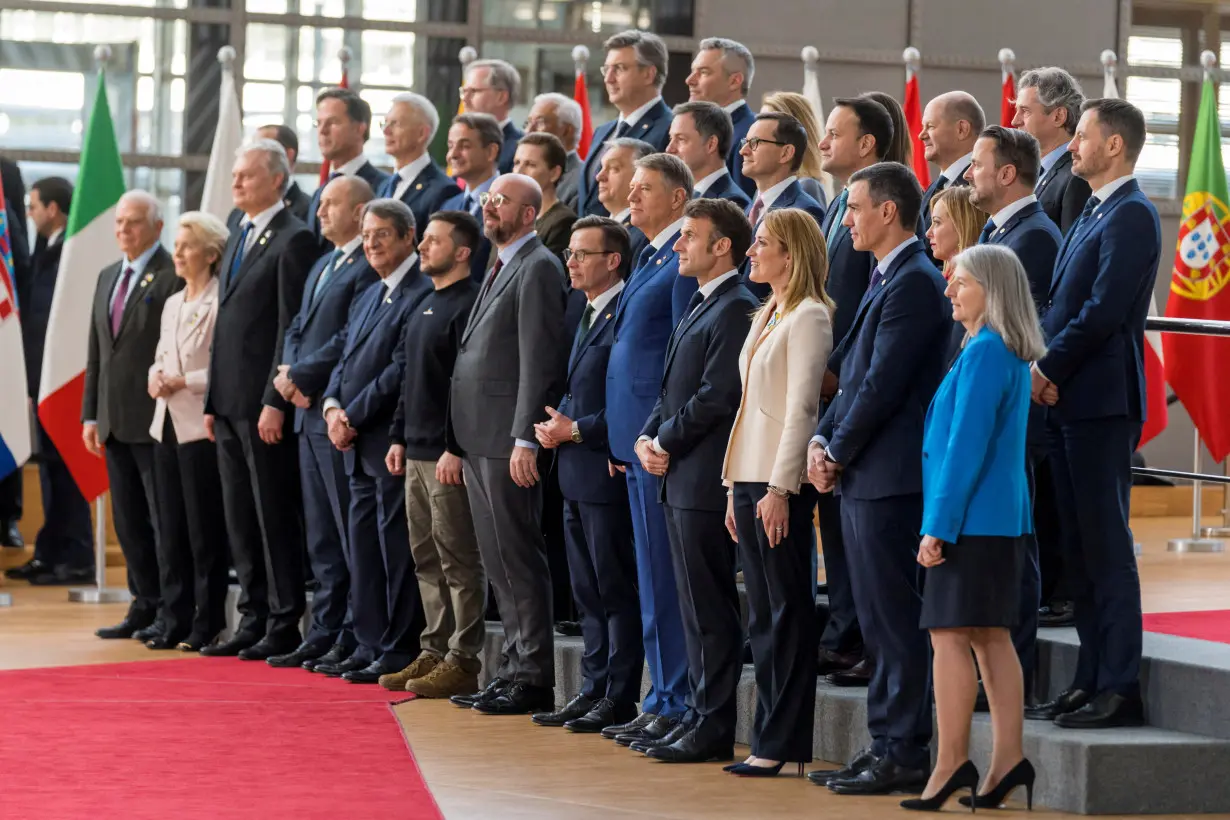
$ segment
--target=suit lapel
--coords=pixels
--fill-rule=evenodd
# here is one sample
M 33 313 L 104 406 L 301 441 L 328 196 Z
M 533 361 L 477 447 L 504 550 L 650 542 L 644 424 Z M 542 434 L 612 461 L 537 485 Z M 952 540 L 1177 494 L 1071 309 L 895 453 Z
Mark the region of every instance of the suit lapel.
M 574 370 L 584 352 L 595 339 L 599 337 L 607 323 L 613 319 L 618 307 L 618 303 L 623 295 L 622 291 L 609 303 L 603 309 L 600 313 L 596 313 L 588 333 L 583 337 L 577 336 L 569 359 L 568 378 L 572 376 Z
M 678 344 L 689 328 L 722 299 L 725 294 L 740 282 L 740 276 L 736 274 L 725 281 L 687 316 L 683 318 L 675 329 L 670 339 L 664 366 L 664 378 L 669 373 Z
M 1055 162 L 1037 187 L 1036 192 L 1039 196 L 1043 193 L 1063 167 L 1071 163 L 1071 156 L 1070 152 L 1064 152 Z
M 1010 217 L 1006 224 L 992 233 L 988 244 L 1002 244 L 1011 233 L 1028 217 L 1041 210 L 1040 206 L 1036 201 L 1022 208 Z
M 113 344 L 115 337 L 111 332 L 110 311 L 112 298 L 118 279 L 124 268 L 124 262 L 122 258 L 118 263 L 107 270 L 102 276 L 104 286 L 100 292 L 101 300 L 98 306 L 99 318 L 106 330 L 105 338 Z
M 903 263 L 917 253 L 923 253 L 921 243 L 916 240 L 898 255 L 889 266 L 880 284 L 874 291 L 869 287 L 864 294 L 850 328 L 845 338 L 850 339 L 855 337 L 860 324 L 867 311 L 880 294 L 887 290 L 892 278 Z
M 515 275 L 523 261 L 525 255 L 533 244 L 535 240 L 530 240 L 523 245 L 512 258 L 499 272 L 497 278 L 492 284 L 485 296 L 481 295 L 486 286 L 480 287 L 480 300 L 473 310 L 463 335 L 463 339 L 468 339 L 474 329 Z M 493 245 L 491 260 L 492 267 L 498 256 L 498 250 Z
M 132 317 L 137 310 L 148 288 L 165 267 L 165 252 L 160 245 L 150 259 L 141 275 L 133 280 L 127 296 L 119 330 L 115 338 L 122 336 Z
M 1078 232 L 1075 226 L 1068 232 L 1060 249 L 1050 289 L 1051 295 L 1055 292 L 1065 272 L 1070 253 L 1075 246 L 1089 236 L 1110 213 L 1129 195 L 1140 190 L 1136 180 L 1130 180 L 1115 191 L 1105 201 L 1098 204 Z
M 304 320 L 304 326 L 309 322 L 327 293 L 333 288 L 340 277 L 350 271 L 358 256 L 357 250 L 341 260 L 335 269 L 331 272 L 322 289 L 320 294 L 314 294 L 316 284 L 329 266 L 327 262 L 309 284 L 312 291 L 308 291 L 310 300 L 308 310 Z
M 652 278 L 653 274 L 660 266 L 658 262 L 664 259 L 666 255 L 670 253 L 677 235 L 677 234 L 669 239 L 657 252 L 651 256 L 648 262 L 643 268 L 636 271 L 630 276 L 620 297 L 618 307 L 616 311 L 616 322 L 621 317 L 624 307 L 630 300 L 631 294 L 640 289 L 648 280 Z

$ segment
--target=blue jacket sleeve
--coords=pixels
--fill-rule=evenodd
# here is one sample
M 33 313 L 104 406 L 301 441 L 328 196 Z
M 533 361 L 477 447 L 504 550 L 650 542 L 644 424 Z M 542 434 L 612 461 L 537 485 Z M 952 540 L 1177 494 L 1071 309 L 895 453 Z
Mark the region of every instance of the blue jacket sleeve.
M 289 376 L 291 380 L 305 396 L 315 396 L 324 392 L 330 382 L 330 376 L 339 361 L 345 346 L 349 323 L 341 328 L 331 339 L 304 359 L 292 365 L 289 371 Z

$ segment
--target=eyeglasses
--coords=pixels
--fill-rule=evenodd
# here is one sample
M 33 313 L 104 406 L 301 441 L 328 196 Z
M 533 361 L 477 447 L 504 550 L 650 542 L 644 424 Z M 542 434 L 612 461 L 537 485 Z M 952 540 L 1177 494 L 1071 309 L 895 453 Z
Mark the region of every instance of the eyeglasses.
M 393 238 L 397 235 L 394 230 L 386 228 L 363 232 L 361 236 L 363 244 L 381 244 Z
M 495 87 L 491 86 L 484 86 L 480 87 L 470 86 L 462 86 L 458 88 L 459 96 L 463 98 L 463 99 L 484 91 L 491 90 Z
M 771 144 L 781 146 L 789 145 L 787 143 L 769 139 L 754 137 L 749 138 L 744 138 L 740 140 L 740 147 L 747 146 L 751 151 L 755 151 L 763 144 Z
M 524 205 L 528 203 L 520 203 L 514 200 L 502 193 L 494 193 L 484 192 L 478 195 L 478 199 L 480 206 L 485 208 L 489 203 L 497 209 L 502 207 L 506 204 L 512 203 L 520 205 Z
M 563 258 L 566 263 L 574 259 L 580 264 L 584 264 L 587 258 L 591 256 L 604 256 L 614 253 L 614 251 L 602 251 L 580 250 L 574 251 L 570 249 L 564 249 L 562 253 Z

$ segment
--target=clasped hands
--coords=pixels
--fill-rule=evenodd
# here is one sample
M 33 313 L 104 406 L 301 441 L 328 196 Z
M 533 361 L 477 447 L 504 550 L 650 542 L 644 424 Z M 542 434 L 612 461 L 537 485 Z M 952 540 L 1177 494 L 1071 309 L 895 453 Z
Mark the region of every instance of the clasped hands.
M 643 469 L 650 474 L 660 478 L 665 476 L 669 468 L 670 460 L 669 454 L 661 453 L 655 449 L 651 440 L 647 439 L 641 439 L 635 444 L 634 451 L 639 459 Z
M 338 451 L 346 451 L 352 448 L 354 440 L 357 436 L 357 432 L 350 425 L 345 410 L 339 407 L 332 407 L 326 412 L 325 417 L 328 427 L 328 437 Z
M 167 398 L 186 387 L 186 380 L 184 376 L 168 376 L 158 371 L 150 377 L 148 383 L 148 394 L 152 399 Z
M 310 400 L 303 394 L 289 377 L 289 365 L 283 364 L 278 366 L 278 372 L 273 381 L 275 389 L 285 400 L 302 409 L 308 409 L 311 405 Z
M 534 424 L 535 437 L 540 445 L 547 449 L 553 449 L 572 440 L 572 430 L 573 420 L 548 405 L 545 410 L 549 417 L 547 421 Z
M 1053 406 L 1057 403 L 1059 396 L 1057 385 L 1047 380 L 1035 363 L 1031 368 L 1031 398 L 1035 403 Z
M 841 471 L 841 466 L 827 459 L 825 453 L 825 448 L 818 442 L 813 442 L 808 445 L 807 468 L 808 481 L 821 493 L 831 492 L 835 487 Z

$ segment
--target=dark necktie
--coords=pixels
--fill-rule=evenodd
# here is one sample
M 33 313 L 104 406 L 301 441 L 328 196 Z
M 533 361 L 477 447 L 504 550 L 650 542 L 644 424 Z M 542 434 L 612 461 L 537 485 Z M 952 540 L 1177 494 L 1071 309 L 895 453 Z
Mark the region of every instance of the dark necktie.
M 990 239 L 996 229 L 995 223 L 992 219 L 988 219 L 981 232 L 978 242 L 978 244 L 986 244 Z
M 235 280 L 241 267 L 246 250 L 246 245 L 253 229 L 253 223 L 249 221 L 243 227 L 238 241 L 235 250 L 230 268 L 228 272 L 227 287 L 231 286 Z
M 833 218 L 830 224 L 828 233 L 826 237 L 826 244 L 832 245 L 833 239 L 839 229 L 846 210 L 848 195 L 848 189 L 842 192 L 835 204 Z
M 877 286 L 883 282 L 884 276 L 879 266 L 876 266 L 871 276 L 868 291 L 873 291 Z
M 118 335 L 131 285 L 131 279 L 134 272 L 132 267 L 126 267 L 123 271 L 110 307 L 110 324 L 113 338 Z
M 479 305 L 483 302 L 489 293 L 503 266 L 503 261 L 497 257 L 497 260 L 490 273 L 485 283 L 481 294 L 478 300 Z
M 588 303 L 583 314 L 579 327 L 576 341 L 578 344 L 586 338 L 592 326 L 593 318 L 595 314 L 595 310 L 592 303 Z
M 704 294 L 699 289 L 690 299 L 684 314 L 685 319 L 688 317 L 704 302 L 705 298 Z
M 618 139 L 626 136 L 631 127 L 626 121 L 620 120 L 618 123 L 614 133 L 613 139 Z
M 1102 201 L 1096 196 L 1091 196 L 1087 202 L 1080 216 L 1070 230 L 1070 235 L 1074 236 L 1086 223 L 1090 219 L 1093 212 Z
M 764 209 L 764 203 L 762 198 L 758 195 L 750 213 L 750 221 L 754 229 L 755 228 Z

